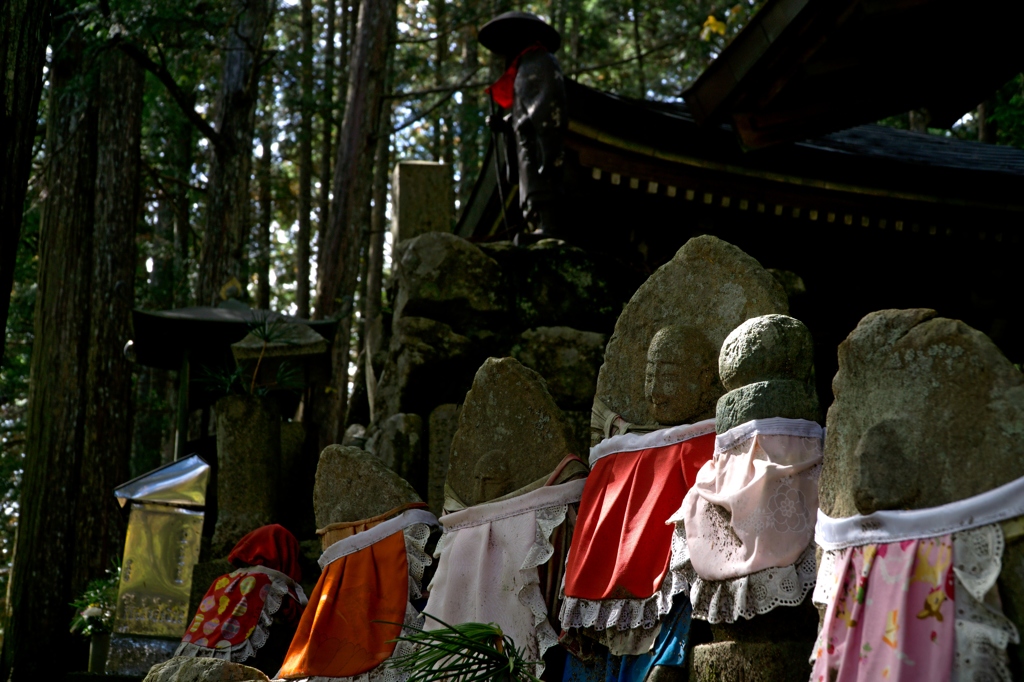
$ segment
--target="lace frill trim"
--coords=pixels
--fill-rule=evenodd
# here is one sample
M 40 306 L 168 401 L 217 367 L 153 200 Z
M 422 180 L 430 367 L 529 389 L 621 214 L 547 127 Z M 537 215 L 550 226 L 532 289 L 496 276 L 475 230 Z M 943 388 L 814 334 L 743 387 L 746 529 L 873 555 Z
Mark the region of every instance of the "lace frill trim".
M 537 576 L 536 568 L 548 562 L 553 556 L 555 549 L 550 540 L 553 531 L 565 521 L 569 505 L 560 505 L 535 511 L 536 521 L 536 533 L 534 542 L 520 568 L 522 572 L 533 571 L 532 575 L 526 576 L 525 584 L 518 594 L 519 601 L 533 613 L 535 634 L 537 641 L 540 661 L 537 663 L 535 675 L 539 678 L 544 669 L 543 657 L 546 651 L 558 644 L 558 635 L 548 620 L 548 609 Z
M 1000 524 L 992 524 L 953 534 L 955 590 L 955 651 L 951 682 L 986 681 L 1011 682 L 1013 678 L 1009 666 L 1007 647 L 1009 643 L 1020 643 L 1019 634 L 1011 621 L 1003 614 L 995 588 L 1001 569 L 1005 541 Z M 824 552 L 819 570 L 818 584 L 813 597 L 815 603 L 824 607 L 833 598 L 836 585 L 834 575 L 842 552 L 851 551 L 847 548 Z
M 425 567 L 431 565 L 432 560 L 425 550 L 431 528 L 426 524 L 415 524 L 403 529 L 409 573 L 409 601 L 407 602 L 402 635 L 407 636 L 421 629 L 424 623 L 424 616 L 416 610 L 410 601 L 421 598 L 422 583 Z M 399 641 L 391 657 L 376 667 L 359 675 L 344 677 L 315 676 L 291 679 L 287 682 L 404 682 L 408 677 L 407 673 L 391 667 L 390 662 L 411 652 L 413 645 L 405 641 Z
M 264 646 L 269 636 L 269 630 L 273 622 L 273 617 L 281 607 L 286 596 L 290 596 L 290 585 L 284 579 L 273 577 L 258 622 L 248 638 L 235 646 L 222 648 L 215 648 L 200 646 L 187 642 L 182 642 L 176 650 L 174 656 L 193 658 L 212 658 L 241 663 L 256 655 L 257 651 Z M 301 594 L 301 587 L 297 590 Z
M 431 530 L 430 526 L 423 524 L 415 524 L 404 529 L 406 551 L 409 573 L 409 601 L 422 598 L 422 582 L 426 566 L 432 565 L 432 558 L 426 553 L 425 548 L 429 538 Z
M 1010 642 L 1019 643 L 1019 635 L 1015 627 L 1003 613 L 994 589 L 1001 570 L 1005 541 L 1000 524 L 993 524 L 953 534 L 954 551 L 956 648 L 952 678 L 953 682 L 965 682 L 969 680 L 998 680 L 1005 682 L 1012 680 L 1006 648 Z
M 373 669 L 355 676 L 343 677 L 314 676 L 287 680 L 287 682 L 405 682 L 409 676 L 406 672 L 392 667 L 391 662 L 396 659 L 411 653 L 414 645 L 405 641 L 400 641 L 396 645 L 393 655 Z M 408 636 L 421 629 L 424 623 L 424 616 L 415 610 L 411 603 L 407 603 L 402 636 Z M 280 678 L 275 678 L 275 682 L 279 682 Z M 407 540 L 409 536 L 407 531 Z
M 574 628 L 592 628 L 599 631 L 614 627 L 619 630 L 652 628 L 671 610 L 674 595 L 689 591 L 689 583 L 682 570 L 682 566 L 674 560 L 682 550 L 679 546 L 679 537 L 673 533 L 670 566 L 657 592 L 646 599 L 621 599 L 591 600 L 565 596 L 559 616 L 563 629 Z
M 815 585 L 817 572 L 814 543 L 808 545 L 794 564 L 782 567 L 770 567 L 742 577 L 719 581 L 705 580 L 698 575 L 692 565 L 682 524 L 678 524 L 675 531 L 678 541 L 673 544 L 673 564 L 677 565 L 690 585 L 689 595 L 694 617 L 714 624 L 735 622 L 742 618 L 749 619 L 768 612 L 779 606 L 795 606 L 800 604 Z M 675 551 L 678 546 L 679 554 Z
M 555 549 L 550 540 L 553 531 L 564 522 L 568 511 L 568 504 L 535 510 L 536 532 L 534 542 L 520 567 L 521 573 L 535 569 L 550 560 L 554 554 Z M 520 603 L 530 610 L 534 617 L 534 628 L 541 660 L 547 650 L 558 644 L 558 636 L 548 619 L 548 610 L 538 580 L 531 580 L 531 576 L 525 576 L 524 585 L 517 595 Z M 452 533 L 445 531 L 435 547 L 434 557 L 439 558 L 443 549 Z M 537 666 L 535 675 L 539 677 L 544 668 L 542 660 Z

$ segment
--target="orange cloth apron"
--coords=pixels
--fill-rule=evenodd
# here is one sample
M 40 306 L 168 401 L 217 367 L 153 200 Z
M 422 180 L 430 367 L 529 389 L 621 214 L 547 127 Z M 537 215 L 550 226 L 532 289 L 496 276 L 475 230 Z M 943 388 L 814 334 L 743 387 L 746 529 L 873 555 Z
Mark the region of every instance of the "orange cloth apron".
M 278 678 L 293 679 L 317 676 L 338 678 L 355 676 L 373 669 L 392 655 L 396 645 L 393 641 L 401 632 L 409 596 L 408 583 L 408 563 L 404 533 L 399 531 L 365 548 L 330 563 L 322 573 L 296 631 Z M 359 532 L 379 523 L 360 522 Z

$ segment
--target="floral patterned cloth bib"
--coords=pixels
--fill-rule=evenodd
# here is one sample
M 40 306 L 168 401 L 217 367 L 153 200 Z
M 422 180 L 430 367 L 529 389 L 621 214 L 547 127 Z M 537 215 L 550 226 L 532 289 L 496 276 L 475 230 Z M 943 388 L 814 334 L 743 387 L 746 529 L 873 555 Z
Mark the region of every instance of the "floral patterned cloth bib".
M 834 595 L 827 608 L 825 619 L 814 653 L 813 681 L 920 680 L 943 682 L 950 680 L 955 647 L 956 613 L 956 593 L 953 569 L 954 551 L 952 535 L 933 538 L 857 546 L 842 550 L 832 575 Z M 830 671 L 839 672 L 833 678 Z

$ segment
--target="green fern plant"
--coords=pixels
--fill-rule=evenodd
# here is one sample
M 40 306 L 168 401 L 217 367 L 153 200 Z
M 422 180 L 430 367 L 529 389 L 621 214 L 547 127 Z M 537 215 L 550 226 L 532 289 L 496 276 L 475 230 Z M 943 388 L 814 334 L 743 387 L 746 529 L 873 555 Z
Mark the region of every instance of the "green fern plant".
M 427 682 L 443 680 L 450 682 L 482 682 L 486 680 L 501 682 L 540 682 L 532 673 L 537 662 L 527 661 L 522 650 L 516 648 L 514 641 L 495 624 L 467 623 L 452 626 L 428 614 L 423 614 L 445 627 L 427 632 L 421 628 L 405 628 L 416 630 L 411 635 L 398 637 L 394 641 L 403 641 L 413 644 L 412 651 L 392 659 L 391 666 L 409 673 L 408 682 Z

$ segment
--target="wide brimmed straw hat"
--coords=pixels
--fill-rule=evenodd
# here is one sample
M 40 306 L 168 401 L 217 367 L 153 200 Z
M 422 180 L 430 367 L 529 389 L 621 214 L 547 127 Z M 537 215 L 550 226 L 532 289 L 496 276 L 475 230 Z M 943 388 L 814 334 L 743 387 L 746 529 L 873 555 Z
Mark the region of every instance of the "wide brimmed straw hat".
M 525 47 L 535 42 L 540 42 L 543 47 L 553 54 L 561 46 L 561 37 L 558 31 L 535 15 L 519 11 L 510 11 L 497 16 L 486 24 L 479 30 L 478 39 L 481 44 L 491 51 L 500 55 L 509 55 L 520 52 Z

